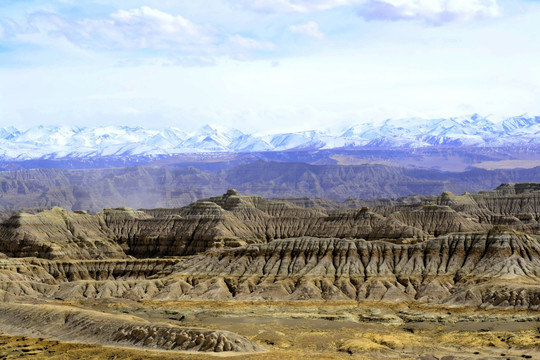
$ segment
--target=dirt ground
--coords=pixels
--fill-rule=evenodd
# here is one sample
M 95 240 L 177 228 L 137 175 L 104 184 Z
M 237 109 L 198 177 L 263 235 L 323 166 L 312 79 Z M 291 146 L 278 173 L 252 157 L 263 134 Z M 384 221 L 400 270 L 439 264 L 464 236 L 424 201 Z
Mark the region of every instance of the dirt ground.
M 263 352 L 239 354 L 223 353 L 192 353 L 80 343 L 34 336 L 30 330 L 27 334 L 0 334 L 0 359 L 191 359 L 226 358 L 237 359 L 421 359 L 425 360 L 444 359 L 540 359 L 540 312 L 454 307 L 445 307 L 414 304 L 391 304 L 379 302 L 301 302 L 178 301 L 172 302 L 161 301 L 123 302 L 115 301 L 64 302 L 57 301 L 56 306 L 72 306 L 113 314 L 128 314 L 142 318 L 152 323 L 170 324 L 189 327 L 227 330 L 245 336 L 267 350 Z

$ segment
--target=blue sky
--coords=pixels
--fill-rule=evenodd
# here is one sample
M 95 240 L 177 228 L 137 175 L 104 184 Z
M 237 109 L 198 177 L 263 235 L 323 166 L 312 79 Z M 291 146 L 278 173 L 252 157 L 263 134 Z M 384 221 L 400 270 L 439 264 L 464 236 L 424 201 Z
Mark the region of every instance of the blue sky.
M 176 126 L 190 130 L 205 122 L 250 131 L 269 132 L 314 129 L 338 129 L 349 125 L 388 118 L 453 116 L 476 113 L 504 116 L 526 113 L 540 115 L 540 2 L 519 0 L 309 0 L 89 1 L 84 0 L 28 1 L 0 1 L 0 126 L 14 125 L 21 128 L 42 124 L 102 125 L 106 124 L 139 125 L 150 127 Z

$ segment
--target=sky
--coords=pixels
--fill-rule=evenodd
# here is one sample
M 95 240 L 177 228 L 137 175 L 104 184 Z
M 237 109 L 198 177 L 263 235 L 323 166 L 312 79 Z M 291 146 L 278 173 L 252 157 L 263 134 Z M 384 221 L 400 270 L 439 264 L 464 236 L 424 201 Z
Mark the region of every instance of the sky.
M 429 118 L 457 116 L 476 113 L 503 117 L 523 114 L 540 115 L 540 1 L 524 0 L 164 0 L 157 1 L 116 0 L 1 0 L 0 5 L 0 127 L 13 126 L 22 129 L 38 125 L 130 125 L 154 128 L 173 126 L 190 131 L 206 123 L 253 132 L 272 132 L 314 129 L 334 130 L 356 124 L 394 118 L 420 117 Z

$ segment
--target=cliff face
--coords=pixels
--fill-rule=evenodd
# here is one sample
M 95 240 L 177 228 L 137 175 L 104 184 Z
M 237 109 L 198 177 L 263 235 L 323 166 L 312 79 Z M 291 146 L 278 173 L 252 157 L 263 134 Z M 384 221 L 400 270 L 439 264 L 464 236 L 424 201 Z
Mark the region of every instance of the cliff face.
M 203 252 L 208 248 L 238 246 L 253 243 L 264 243 L 274 239 L 305 236 L 403 240 L 416 240 L 426 238 L 427 234 L 421 228 L 407 225 L 396 219 L 387 218 L 366 209 L 356 210 L 330 211 L 319 209 L 303 209 L 285 202 L 269 201 L 257 196 L 241 196 L 234 190 L 222 196 L 199 201 L 181 209 L 137 211 L 127 208 L 107 209 L 95 215 L 73 213 L 57 208 L 32 215 L 24 214 L 13 216 L 0 227 L 0 251 L 11 257 L 76 258 L 86 259 L 124 257 L 128 254 L 139 257 L 174 256 Z
M 456 195 L 446 192 L 435 199 L 437 204 L 449 206 L 482 224 L 503 225 L 509 226 L 518 230 L 540 234 L 540 189 L 537 183 L 525 183 L 523 184 L 504 184 L 492 191 L 483 191 L 476 194 L 470 194 Z
M 415 203 L 356 209 L 301 208 L 288 202 L 264 199 L 258 196 L 243 196 L 233 189 L 221 196 L 198 201 L 184 208 L 143 210 L 125 208 L 107 209 L 94 215 L 55 208 L 35 214 L 19 214 L 0 225 L 0 298 L 8 299 L 28 296 L 67 299 L 92 298 L 167 299 L 382 300 L 511 307 L 537 309 L 540 305 L 540 237 L 539 229 L 540 192 L 535 184 L 504 185 L 495 191 L 460 195 L 447 193 Z

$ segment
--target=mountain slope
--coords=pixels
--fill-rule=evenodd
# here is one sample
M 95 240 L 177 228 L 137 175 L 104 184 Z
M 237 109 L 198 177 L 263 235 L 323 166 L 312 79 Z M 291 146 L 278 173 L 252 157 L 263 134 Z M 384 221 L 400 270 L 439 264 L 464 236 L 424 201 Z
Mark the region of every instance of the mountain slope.
M 351 198 L 371 199 L 378 198 L 396 198 L 410 194 L 433 195 L 448 191 L 455 193 L 471 192 L 494 188 L 503 183 L 532 182 L 540 180 L 540 167 L 531 169 L 493 170 L 477 169 L 459 173 L 430 170 L 410 169 L 379 165 L 342 166 L 338 165 L 315 165 L 258 161 L 217 172 L 210 172 L 189 168 L 183 169 L 167 167 L 137 167 L 113 169 L 89 169 L 69 170 L 51 169 L 25 170 L 0 173 L 0 210 L 14 211 L 25 208 L 58 206 L 71 210 L 82 210 L 99 211 L 104 208 L 124 206 L 135 208 L 153 208 L 157 207 L 172 208 L 186 205 L 196 200 L 224 193 L 227 189 L 234 188 L 245 194 L 259 194 L 264 197 L 319 197 L 342 201 Z
M 375 148 L 384 147 L 411 148 L 445 146 L 539 146 L 540 117 L 518 116 L 498 121 L 475 114 L 470 116 L 438 119 L 389 119 L 381 123 L 365 123 L 353 126 L 341 133 L 331 133 L 326 131 L 316 130 L 266 135 L 246 134 L 234 129 L 221 129 L 206 125 L 190 134 L 174 127 L 159 130 L 125 126 L 87 127 L 59 126 L 38 126 L 22 131 L 10 126 L 0 129 L 0 158 L 5 161 L 37 159 L 76 159 L 109 156 L 123 157 L 138 156 L 156 157 L 187 153 L 228 152 L 248 152 L 353 148 Z

